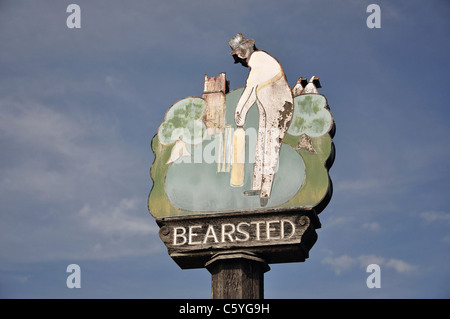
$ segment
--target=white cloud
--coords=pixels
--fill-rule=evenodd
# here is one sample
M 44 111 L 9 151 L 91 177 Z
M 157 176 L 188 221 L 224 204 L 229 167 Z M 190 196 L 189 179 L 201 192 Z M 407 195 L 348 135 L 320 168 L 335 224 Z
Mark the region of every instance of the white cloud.
M 382 188 L 385 184 L 382 180 L 372 179 L 369 179 L 365 180 L 359 180 L 345 181 L 341 181 L 337 182 L 335 186 L 334 185 L 336 191 L 356 191 L 360 192 L 378 190 L 376 189 Z
M 120 83 L 120 80 L 115 77 L 109 75 L 105 77 L 105 84 L 113 88 L 117 87 Z
M 369 195 L 378 194 L 386 194 L 391 195 L 400 193 L 404 187 L 412 182 L 411 177 L 406 177 L 397 175 L 393 178 L 394 173 L 389 172 L 390 176 L 386 176 L 387 173 L 381 172 L 375 177 L 367 177 L 363 178 L 359 177 L 352 180 L 345 180 L 341 181 L 339 180 L 334 184 L 334 188 L 337 192 L 349 194 L 371 194 Z M 381 161 L 373 164 L 373 167 L 376 168 L 380 165 Z M 394 171 L 395 169 L 391 167 L 390 171 Z M 387 163 L 382 165 L 388 166 Z M 372 170 L 377 172 L 377 169 Z
M 386 259 L 382 257 L 378 256 L 371 254 L 373 255 L 361 255 L 356 259 L 360 262 L 360 266 L 365 269 L 368 265 L 372 264 L 376 264 L 380 265 L 384 264 Z
M 427 223 L 438 222 L 440 221 L 445 222 L 450 222 L 450 213 L 447 213 L 439 211 L 427 211 L 420 213 L 420 217 L 426 221 Z
M 75 214 L 79 227 L 91 241 L 85 244 L 85 249 L 76 251 L 74 254 L 75 258 L 101 259 L 125 256 L 147 255 L 151 253 L 160 251 L 164 246 L 159 240 L 158 231 L 159 229 L 150 214 L 144 210 L 144 204 L 145 200 L 135 197 L 131 198 L 123 198 L 119 200 L 112 200 L 98 204 L 86 204 Z
M 80 216 L 86 220 L 87 225 L 95 231 L 104 234 L 109 235 L 111 234 L 125 236 L 154 235 L 158 233 L 157 225 L 151 220 L 150 216 L 141 214 L 137 215 L 135 212 L 139 210 L 139 206 L 143 201 L 136 198 L 122 198 L 118 204 L 113 203 L 107 204 L 103 203 L 99 209 L 92 209 L 87 203 L 79 212 Z
M 395 269 L 397 272 L 402 273 L 410 273 L 416 270 L 418 268 L 404 261 L 398 259 L 390 258 L 385 264 L 385 266 Z
M 30 101 L 24 101 L 20 102 L 4 99 L 0 101 L 2 109 L 0 116 L 0 128 L 4 134 L 11 138 L 15 142 L 28 144 L 32 148 L 37 147 L 66 155 L 72 155 L 77 152 L 76 142 L 79 138 L 86 134 L 86 130 L 74 121 L 63 115 L 41 104 Z
M 29 282 L 29 276 L 19 275 L 15 275 L 17 276 L 12 276 L 11 279 L 20 284 L 25 284 Z
M 386 258 L 381 256 L 373 255 L 361 255 L 357 257 L 352 257 L 346 254 L 338 257 L 327 257 L 322 260 L 322 263 L 330 265 L 334 270 L 337 275 L 344 271 L 350 270 L 354 265 L 359 263 L 360 267 L 364 269 L 371 264 L 376 264 L 381 267 L 385 267 L 393 269 L 398 273 L 409 274 L 414 272 L 419 268 L 416 266 L 408 263 L 402 260 L 394 258 Z
M 345 225 L 345 223 L 349 221 L 349 219 L 341 216 L 330 216 L 332 217 L 327 217 L 327 219 L 324 219 L 324 225 L 328 228 L 332 227 Z
M 343 255 L 338 257 L 333 258 L 331 257 L 327 257 L 322 260 L 322 263 L 327 264 L 333 267 L 336 273 L 336 274 L 340 274 L 341 272 L 346 270 L 348 269 L 356 262 L 355 259 L 347 255 Z
M 448 236 L 444 236 L 442 239 L 442 242 L 449 244 L 450 244 L 450 235 L 446 235 Z
M 399 273 L 411 273 L 416 270 L 417 270 L 417 266 L 412 265 L 402 260 L 394 258 L 390 258 L 388 259 L 380 256 L 372 255 L 362 255 L 357 258 L 360 262 L 361 267 L 366 268 L 370 264 L 377 264 L 380 266 L 388 267 L 393 269 Z
M 363 228 L 368 229 L 368 230 L 376 232 L 380 230 L 380 226 L 378 222 L 368 222 L 363 224 Z

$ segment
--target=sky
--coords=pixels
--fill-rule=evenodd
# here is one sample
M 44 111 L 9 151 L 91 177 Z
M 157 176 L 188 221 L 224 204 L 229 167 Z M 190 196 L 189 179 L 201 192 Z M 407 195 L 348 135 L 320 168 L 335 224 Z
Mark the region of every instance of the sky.
M 323 227 L 317 230 L 318 239 L 304 263 L 273 264 L 265 276 L 265 297 L 294 299 L 317 298 L 450 298 L 450 168 L 450 143 L 447 132 L 450 116 L 448 97 L 450 41 L 450 4 L 446 1 L 323 0 L 285 1 L 244 0 L 238 1 L 176 1 L 118 0 L 24 1 L 0 0 L 0 298 L 211 298 L 211 276 L 206 269 L 181 270 L 172 260 L 158 234 L 158 227 L 147 209 L 147 200 L 152 184 L 149 172 L 154 158 L 150 143 L 168 108 L 183 97 L 202 95 L 204 75 L 213 76 L 225 71 L 232 90 L 244 86 L 249 70 L 233 62 L 227 41 L 239 32 L 256 41 L 256 46 L 276 57 L 283 67 L 289 84 L 293 86 L 299 77 L 319 77 L 336 125 L 335 137 L 336 159 L 329 172 L 333 183 L 333 198 L 319 217 Z M 68 28 L 66 9 L 73 2 L 81 7 L 81 28 Z M 367 266 L 374 263 L 380 266 L 381 288 L 367 288 Z M 372 3 L 379 4 L 381 28 L 369 28 L 367 6 Z M 67 288 L 70 264 L 80 265 L 81 288 Z

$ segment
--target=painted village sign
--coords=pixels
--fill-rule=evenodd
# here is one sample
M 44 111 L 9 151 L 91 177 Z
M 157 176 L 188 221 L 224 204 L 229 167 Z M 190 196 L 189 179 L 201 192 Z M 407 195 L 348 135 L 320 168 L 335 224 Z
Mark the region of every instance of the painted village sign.
M 326 97 L 317 91 L 321 87 L 319 79 L 313 76 L 308 80 L 300 77 L 293 89 L 289 87 L 283 69 L 277 60 L 264 51 L 256 50 L 253 39 L 245 39 L 242 34 L 238 34 L 229 41 L 234 61 L 250 68 L 245 87 L 229 91 L 229 83 L 224 72 L 215 77 L 204 76 L 203 95 L 187 97 L 175 103 L 169 108 L 152 141 L 152 147 L 155 157 L 151 170 L 153 185 L 148 201 L 148 208 L 160 227 L 160 236 L 166 245 L 170 256 L 183 268 L 201 268 L 216 255 L 242 251 L 261 257 L 268 263 L 304 261 L 317 237 L 315 230 L 321 226 L 317 216 L 331 200 L 332 186 L 328 171 L 334 161 L 334 145 L 332 141 L 335 127 Z

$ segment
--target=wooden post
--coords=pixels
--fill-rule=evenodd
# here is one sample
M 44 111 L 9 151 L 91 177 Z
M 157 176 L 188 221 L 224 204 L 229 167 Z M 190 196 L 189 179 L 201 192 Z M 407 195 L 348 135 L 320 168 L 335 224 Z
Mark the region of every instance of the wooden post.
M 212 276 L 212 299 L 264 299 L 264 273 L 271 269 L 264 260 L 249 252 L 238 252 L 240 253 L 220 254 L 216 255 L 205 265 Z

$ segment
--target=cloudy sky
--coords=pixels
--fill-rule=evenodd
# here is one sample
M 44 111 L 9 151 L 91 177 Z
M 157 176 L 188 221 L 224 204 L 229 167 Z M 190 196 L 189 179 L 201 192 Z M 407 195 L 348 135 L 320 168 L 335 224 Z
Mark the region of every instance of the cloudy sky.
M 331 1 L 252 1 L 162 1 L 132 0 L 20 1 L 0 0 L 0 298 L 210 298 L 210 275 L 206 269 L 181 270 L 171 259 L 158 235 L 158 227 L 147 210 L 147 197 L 152 185 L 149 172 L 153 159 L 150 143 L 169 106 L 184 97 L 202 95 L 204 73 L 213 76 L 225 71 L 232 90 L 244 86 L 248 70 L 233 63 L 227 41 L 238 32 L 255 39 L 257 47 L 270 53 L 281 62 L 292 87 L 299 77 L 319 76 L 337 127 L 335 138 L 336 160 L 330 172 L 334 187 L 333 199 L 320 216 L 322 227 L 307 262 L 273 265 L 265 277 L 265 298 L 450 298 L 450 169 L 450 144 L 447 132 L 450 114 L 448 105 L 450 6 L 446 0 L 422 1 Z M 381 8 L 381 29 L 371 29 L 366 26 L 367 6 L 376 2 Z M 72 2 L 81 7 L 81 29 L 68 29 L 66 8 Z M 381 288 L 368 289 L 366 266 L 377 263 L 381 270 Z M 81 289 L 67 289 L 68 264 L 78 264 L 81 269 Z

